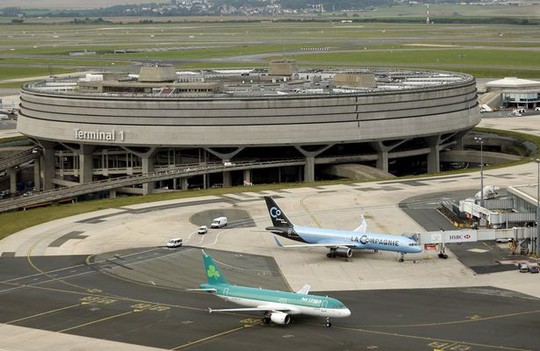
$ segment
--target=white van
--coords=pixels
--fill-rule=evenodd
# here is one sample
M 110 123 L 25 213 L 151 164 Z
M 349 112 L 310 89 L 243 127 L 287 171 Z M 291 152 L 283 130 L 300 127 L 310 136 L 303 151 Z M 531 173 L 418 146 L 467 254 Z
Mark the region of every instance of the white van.
M 227 217 L 217 217 L 219 218 L 215 218 L 211 224 L 211 228 L 219 228 L 223 227 L 227 225 Z
M 172 248 L 179 247 L 183 245 L 183 241 L 182 238 L 173 238 L 175 239 L 170 239 L 166 244 L 168 248 Z

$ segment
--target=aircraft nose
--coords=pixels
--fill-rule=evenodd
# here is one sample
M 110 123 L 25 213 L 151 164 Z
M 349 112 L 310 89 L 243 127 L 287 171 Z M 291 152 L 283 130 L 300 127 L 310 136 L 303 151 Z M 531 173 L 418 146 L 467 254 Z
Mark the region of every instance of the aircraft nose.
M 345 308 L 343 312 L 343 317 L 347 317 L 351 315 L 351 311 L 347 308 Z

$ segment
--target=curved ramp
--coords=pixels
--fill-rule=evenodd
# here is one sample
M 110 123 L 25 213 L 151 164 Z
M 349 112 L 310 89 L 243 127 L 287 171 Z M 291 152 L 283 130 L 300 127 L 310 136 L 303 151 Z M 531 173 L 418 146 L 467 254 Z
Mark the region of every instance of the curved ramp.
M 341 164 L 327 167 L 323 171 L 324 173 L 338 177 L 353 179 L 376 179 L 391 178 L 395 178 L 395 176 L 389 173 L 379 169 L 364 165 L 360 164 Z
M 477 150 L 448 150 L 440 153 L 440 162 L 463 162 L 478 163 L 480 162 L 481 152 Z M 488 164 L 521 160 L 523 157 L 503 153 L 493 152 L 489 152 L 483 151 L 482 159 L 484 163 Z

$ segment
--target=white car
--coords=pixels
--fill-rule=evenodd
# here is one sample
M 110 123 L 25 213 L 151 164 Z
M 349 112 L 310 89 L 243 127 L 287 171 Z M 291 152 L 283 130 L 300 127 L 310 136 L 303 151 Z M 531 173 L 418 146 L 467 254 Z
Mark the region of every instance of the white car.
M 174 239 L 170 239 L 166 244 L 168 248 L 174 248 L 179 247 L 183 245 L 183 240 L 180 238 L 176 238 Z
M 208 231 L 208 227 L 205 225 L 198 227 L 197 233 L 202 235 L 207 233 Z
M 524 273 L 530 272 L 529 271 L 529 267 L 527 263 L 523 262 L 519 263 L 518 262 L 518 266 L 519 272 Z

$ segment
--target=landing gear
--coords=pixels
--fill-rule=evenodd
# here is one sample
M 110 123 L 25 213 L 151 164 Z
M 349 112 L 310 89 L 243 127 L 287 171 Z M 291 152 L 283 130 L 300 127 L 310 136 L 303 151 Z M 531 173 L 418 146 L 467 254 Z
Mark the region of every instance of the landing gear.
M 404 262 L 404 253 L 402 252 L 400 252 L 400 255 L 399 262 Z
M 331 321 L 330 323 L 330 318 L 328 317 L 327 316 L 325 326 L 328 328 L 332 326 Z
M 443 259 L 447 259 L 448 257 L 448 256 L 445 251 L 445 245 L 443 244 L 441 244 L 440 249 L 438 256 L 439 258 Z
M 261 320 L 262 324 L 269 324 L 271 321 L 270 315 L 269 313 L 265 313 Z

